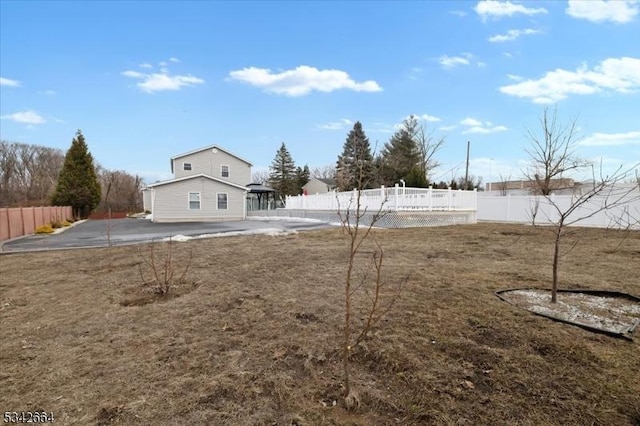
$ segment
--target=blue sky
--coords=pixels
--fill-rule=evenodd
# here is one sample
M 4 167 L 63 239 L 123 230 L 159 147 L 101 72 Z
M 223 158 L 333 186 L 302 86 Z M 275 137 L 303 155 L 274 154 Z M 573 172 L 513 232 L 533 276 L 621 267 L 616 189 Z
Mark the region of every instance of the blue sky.
M 215 143 L 253 162 L 255 171 L 268 167 L 283 140 L 298 165 L 320 166 L 334 164 L 353 122 L 360 120 L 372 144 L 380 147 L 390 138 L 395 126 L 411 113 L 420 117 L 434 136 L 447 141 L 437 156 L 443 165 L 430 177 L 443 180 L 464 174 L 466 142 L 471 140 L 471 173 L 496 181 L 500 175 L 519 177 L 526 161 L 527 129 L 537 131 L 544 106 L 556 107 L 562 122 L 577 119 L 581 140 L 577 153 L 588 159 L 601 159 L 607 169 L 640 161 L 640 2 L 595 0 L 539 2 L 493 1 L 363 2 L 230 2 L 112 1 L 70 2 L 0 1 L 0 135 L 1 139 L 67 149 L 77 129 L 82 129 L 95 159 L 105 167 L 140 174 L 149 182 L 170 177 L 169 157 Z

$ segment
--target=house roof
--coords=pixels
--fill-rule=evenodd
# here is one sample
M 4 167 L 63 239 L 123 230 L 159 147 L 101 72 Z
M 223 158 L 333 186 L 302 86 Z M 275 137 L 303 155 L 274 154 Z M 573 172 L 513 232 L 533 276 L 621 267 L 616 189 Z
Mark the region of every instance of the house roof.
M 180 178 L 163 181 L 148 185 L 147 188 L 152 188 L 156 187 L 175 183 L 192 179 L 197 178 L 204 178 L 233 187 L 239 189 L 246 191 L 247 189 L 246 187 L 239 185 L 217 178 L 204 174 L 197 174 Z
M 327 178 L 311 178 L 317 180 L 326 184 L 327 185 L 331 186 L 335 186 L 336 184 L 336 183 L 335 179 Z
M 212 149 L 216 149 L 224 152 L 251 166 L 252 166 L 252 163 L 237 155 L 232 153 L 226 149 L 223 148 L 217 145 L 212 145 L 204 147 L 198 149 L 187 152 L 174 156 L 170 158 L 171 167 L 171 171 L 173 174 L 173 164 L 174 160 L 193 154 L 207 150 Z

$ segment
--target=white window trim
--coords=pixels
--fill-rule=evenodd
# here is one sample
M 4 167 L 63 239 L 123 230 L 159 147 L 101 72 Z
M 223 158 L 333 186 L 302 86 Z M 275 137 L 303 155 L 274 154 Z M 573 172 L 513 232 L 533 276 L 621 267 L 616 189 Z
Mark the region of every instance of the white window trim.
M 192 163 L 190 162 L 184 162 L 182 163 L 183 169 L 183 171 L 192 171 L 193 169 Z M 189 165 L 189 169 L 186 169 L 186 165 Z
M 216 192 L 216 210 L 227 211 L 229 210 L 229 193 L 227 192 Z M 226 209 L 220 209 L 219 206 L 218 196 L 223 194 L 226 195 L 227 205 Z
M 196 210 L 201 210 L 202 205 L 202 201 L 201 192 L 199 192 L 189 191 L 188 194 L 187 207 L 189 211 Z M 198 194 L 198 207 L 197 209 L 193 208 L 191 208 L 191 195 L 194 194 Z
M 220 176 L 223 178 L 229 178 L 231 173 L 230 174 L 230 169 L 231 169 L 229 165 L 225 164 L 221 164 L 220 169 Z M 223 168 L 226 167 L 227 167 L 228 172 L 228 176 L 224 176 L 223 173 Z

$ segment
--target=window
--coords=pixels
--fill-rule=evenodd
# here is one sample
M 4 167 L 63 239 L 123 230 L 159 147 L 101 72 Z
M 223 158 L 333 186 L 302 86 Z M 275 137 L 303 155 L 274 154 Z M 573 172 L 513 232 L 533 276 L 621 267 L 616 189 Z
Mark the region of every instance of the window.
M 217 196 L 217 209 L 220 210 L 227 210 L 228 208 L 228 194 L 226 193 L 218 193 Z
M 189 192 L 188 196 L 189 202 L 189 210 L 200 210 L 201 206 L 201 194 L 198 192 Z
M 183 170 L 186 171 L 191 171 L 192 169 L 192 164 L 190 163 L 185 163 L 187 162 L 183 163 Z
M 229 166 L 227 165 L 222 165 L 221 168 L 221 176 L 224 177 L 229 177 Z

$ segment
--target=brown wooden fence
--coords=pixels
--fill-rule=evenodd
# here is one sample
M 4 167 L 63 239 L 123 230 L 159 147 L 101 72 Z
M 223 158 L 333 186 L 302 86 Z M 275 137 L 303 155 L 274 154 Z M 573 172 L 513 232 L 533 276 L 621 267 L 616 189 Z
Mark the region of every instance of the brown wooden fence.
M 3 241 L 25 235 L 35 234 L 36 227 L 56 221 L 62 221 L 72 218 L 72 207 L 68 206 L 51 206 L 47 207 L 29 207 L 7 208 L 0 208 L 0 241 Z

